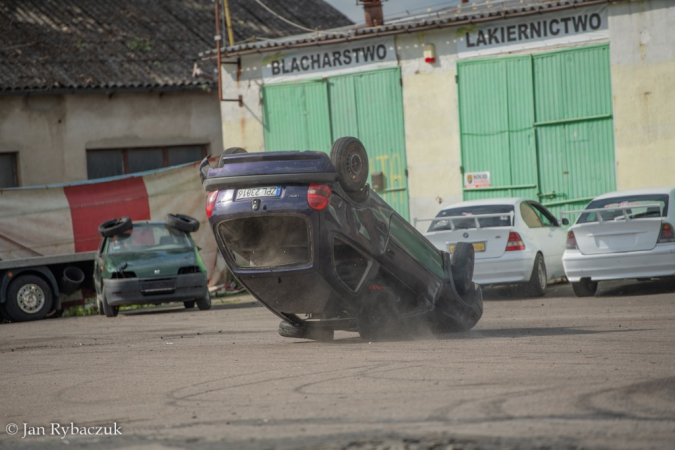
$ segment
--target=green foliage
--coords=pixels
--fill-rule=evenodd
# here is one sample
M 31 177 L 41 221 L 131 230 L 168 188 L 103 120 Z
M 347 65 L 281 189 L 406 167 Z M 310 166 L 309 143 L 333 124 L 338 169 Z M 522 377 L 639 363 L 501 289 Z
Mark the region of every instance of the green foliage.
M 134 39 L 136 40 L 126 41 L 126 45 L 129 50 L 136 51 L 142 51 L 149 52 L 151 49 L 151 44 L 149 40 Z

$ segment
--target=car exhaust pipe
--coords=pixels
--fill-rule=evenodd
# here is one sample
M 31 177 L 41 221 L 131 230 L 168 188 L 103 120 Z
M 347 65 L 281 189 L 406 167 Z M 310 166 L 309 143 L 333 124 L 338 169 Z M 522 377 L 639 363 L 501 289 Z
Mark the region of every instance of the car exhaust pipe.
M 79 268 L 74 266 L 69 266 L 64 269 L 60 285 L 60 290 L 66 295 L 70 295 L 74 293 L 80 286 L 84 281 L 85 275 L 83 271 Z

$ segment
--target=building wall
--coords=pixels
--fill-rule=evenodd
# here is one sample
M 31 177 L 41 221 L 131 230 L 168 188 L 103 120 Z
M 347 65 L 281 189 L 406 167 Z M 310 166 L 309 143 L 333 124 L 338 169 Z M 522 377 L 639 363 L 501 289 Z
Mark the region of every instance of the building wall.
M 411 223 L 416 219 L 433 218 L 440 208 L 462 200 L 462 182 L 460 148 L 456 76 L 456 48 L 453 29 L 443 31 L 425 32 L 397 36 L 396 43 L 400 66 L 402 71 L 404 111 L 410 204 Z M 423 51 L 425 44 L 434 44 L 438 60 L 432 64 L 424 62 Z M 426 229 L 424 223 L 417 228 Z
M 635 2 L 622 2 L 609 7 L 611 77 L 614 100 L 614 118 L 618 189 L 624 189 L 674 184 L 675 158 L 675 34 L 675 8 L 670 0 L 648 0 Z
M 198 93 L 130 94 L 100 95 L 51 95 L 5 96 L 0 101 L 0 152 L 18 152 L 19 181 L 21 186 L 26 186 L 79 181 L 87 179 L 87 167 L 86 150 L 110 148 L 195 144 L 207 144 L 211 154 L 221 154 L 223 141 L 219 117 L 219 104 L 215 93 Z

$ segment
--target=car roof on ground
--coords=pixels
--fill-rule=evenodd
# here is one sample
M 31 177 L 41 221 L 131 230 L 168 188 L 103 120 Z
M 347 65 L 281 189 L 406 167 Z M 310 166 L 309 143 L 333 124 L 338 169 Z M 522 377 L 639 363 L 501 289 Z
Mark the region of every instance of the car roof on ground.
M 634 189 L 628 190 L 616 191 L 600 195 L 594 198 L 593 200 L 599 200 L 616 197 L 625 196 L 639 195 L 652 194 L 662 194 L 673 195 L 675 190 L 675 186 L 663 186 L 661 187 L 655 187 Z

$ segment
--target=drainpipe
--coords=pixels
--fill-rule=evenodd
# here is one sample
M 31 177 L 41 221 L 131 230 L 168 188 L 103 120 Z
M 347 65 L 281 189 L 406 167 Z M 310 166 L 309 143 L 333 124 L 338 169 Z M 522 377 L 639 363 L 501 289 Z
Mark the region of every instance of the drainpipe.
M 217 62 L 218 89 L 218 95 L 219 103 L 222 99 L 222 76 L 221 72 L 222 68 L 221 59 L 221 42 L 222 38 L 220 34 L 220 18 L 219 1 L 215 1 L 215 19 L 216 33 L 215 38 L 216 42 Z
M 379 26 L 384 25 L 383 13 L 381 0 L 362 0 L 361 2 L 364 8 L 366 27 L 375 27 Z

